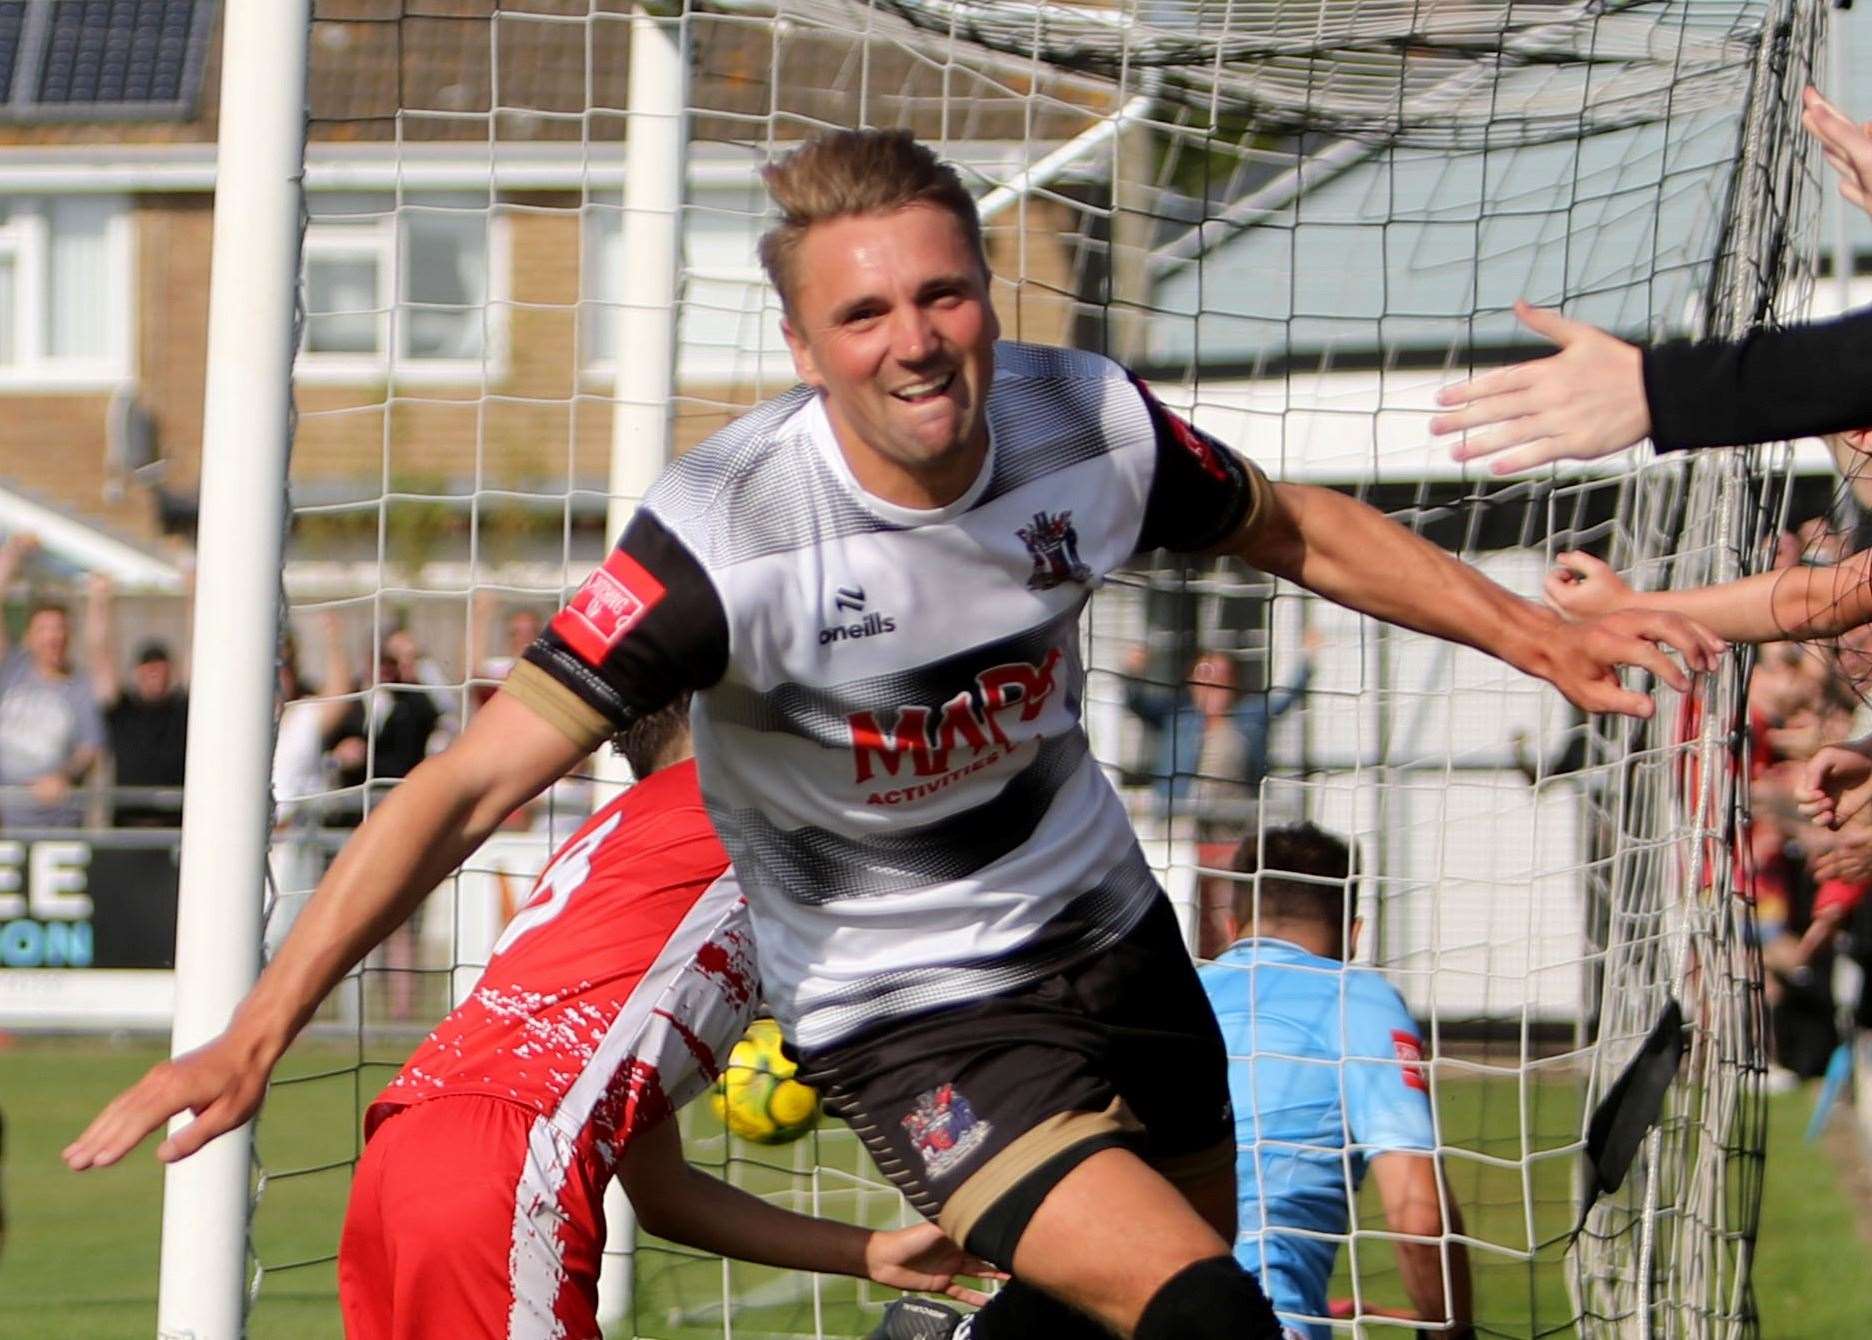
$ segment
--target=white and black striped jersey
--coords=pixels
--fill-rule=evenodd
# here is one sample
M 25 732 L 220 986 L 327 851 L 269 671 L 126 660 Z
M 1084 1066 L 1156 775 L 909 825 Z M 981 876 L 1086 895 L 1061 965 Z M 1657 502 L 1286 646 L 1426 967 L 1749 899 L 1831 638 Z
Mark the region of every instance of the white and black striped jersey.
M 961 498 L 941 510 L 910 511 L 867 494 L 851 476 L 817 394 L 801 387 L 763 404 L 675 462 L 655 485 L 613 552 L 536 643 L 507 686 L 575 739 L 592 742 L 693 688 L 692 718 L 705 801 L 749 898 L 768 1003 L 799 1046 L 817 1049 L 884 1020 L 1017 987 L 1100 950 L 1130 929 L 1157 891 L 1118 798 L 1091 756 L 1080 719 L 1083 688 L 1077 621 L 1093 587 L 1142 549 L 1205 550 L 1247 523 L 1265 499 L 1266 480 L 1233 453 L 1167 411 L 1119 365 L 1087 353 L 1003 342 L 987 406 L 991 446 L 979 478 Z

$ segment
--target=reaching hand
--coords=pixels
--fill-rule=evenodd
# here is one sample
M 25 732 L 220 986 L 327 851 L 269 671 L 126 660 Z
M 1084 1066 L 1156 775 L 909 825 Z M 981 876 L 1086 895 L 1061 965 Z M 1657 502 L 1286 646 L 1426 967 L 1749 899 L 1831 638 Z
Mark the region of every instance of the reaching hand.
M 955 1299 L 977 1307 L 987 1303 L 989 1295 L 956 1282 L 958 1276 L 1006 1280 L 1008 1275 L 970 1255 L 944 1235 L 935 1224 L 924 1222 L 907 1228 L 873 1232 L 864 1252 L 867 1275 L 875 1282 L 909 1292 L 942 1292 Z
M 7 537 L 4 545 L 0 545 L 0 555 L 20 561 L 28 558 L 40 548 L 40 542 L 36 533 L 25 531 L 15 531 Z
M 224 1033 L 204 1046 L 152 1067 L 141 1080 L 111 1101 L 78 1138 L 62 1151 L 62 1159 L 74 1172 L 117 1163 L 155 1129 L 185 1110 L 194 1114 L 195 1120 L 160 1143 L 156 1157 L 167 1164 L 188 1157 L 214 1138 L 247 1122 L 260 1107 L 271 1066 L 252 1046 Z
M 1855 826 L 1832 832 L 1832 840 L 1819 850 L 1813 850 L 1814 844 L 1809 845 L 1808 871 L 1817 879 L 1824 881 L 1842 881 L 1850 883 L 1864 883 L 1872 880 L 1872 832 Z M 1841 920 L 1851 906 L 1826 908 L 1815 907 L 1815 917 L 1825 910 L 1836 913 L 1834 920 Z
M 1713 669 L 1727 646 L 1720 638 L 1684 616 L 1660 611 L 1637 609 L 1620 611 L 1577 624 L 1558 623 L 1544 647 L 1545 661 L 1528 669 L 1553 684 L 1574 705 L 1588 712 L 1613 712 L 1648 720 L 1655 708 L 1649 695 L 1622 687 L 1617 674 L 1619 666 L 1641 666 L 1678 691 L 1688 691 L 1690 679 L 1662 648 L 1676 649 L 1691 670 L 1700 673 Z
M 1865 739 L 1825 747 L 1816 752 L 1804 767 L 1795 791 L 1795 799 L 1801 815 L 1823 828 L 1836 829 L 1859 813 L 1872 798 L 1872 736 Z
M 1872 123 L 1855 124 L 1810 86 L 1803 93 L 1802 125 L 1819 141 L 1826 159 L 1840 175 L 1838 188 L 1842 197 L 1872 216 Z
M 1766 729 L 1765 736 L 1775 755 L 1782 759 L 1797 762 L 1809 759 L 1828 742 L 1824 737 L 1838 728 L 1829 728 L 1824 719 L 1810 712 L 1795 713 L 1787 725 Z
M 1461 461 L 1507 452 L 1489 464 L 1493 474 L 1502 475 L 1564 459 L 1591 459 L 1611 454 L 1644 439 L 1651 427 L 1643 383 L 1642 356 L 1638 348 L 1589 325 L 1517 300 L 1515 314 L 1526 327 L 1561 347 L 1559 354 L 1499 369 L 1438 391 L 1438 404 L 1462 408 L 1432 418 L 1429 431 L 1437 437 L 1462 431 L 1466 437 L 1451 448 L 1452 458 Z M 1468 436 L 1472 429 L 1493 429 Z
M 1621 579 L 1608 564 L 1589 554 L 1578 551 L 1568 551 L 1557 556 L 1557 565 L 1545 579 L 1543 591 L 1546 604 L 1568 618 L 1577 621 L 1594 618 L 1629 607 L 1634 601 L 1633 589 Z

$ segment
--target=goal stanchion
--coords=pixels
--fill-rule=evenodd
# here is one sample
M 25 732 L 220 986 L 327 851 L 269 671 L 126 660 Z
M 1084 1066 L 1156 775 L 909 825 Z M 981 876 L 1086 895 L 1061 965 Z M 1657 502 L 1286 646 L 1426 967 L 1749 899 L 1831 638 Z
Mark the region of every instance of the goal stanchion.
M 208 332 L 192 688 L 200 708 L 190 718 L 174 967 L 177 983 L 171 1050 L 176 1055 L 201 1045 L 223 1029 L 258 972 L 269 819 L 268 781 L 274 720 L 274 677 L 291 401 L 290 377 L 300 213 L 297 164 L 303 155 L 306 45 L 309 10 L 306 0 L 230 0 L 225 9 L 226 42 L 244 58 L 222 62 L 220 137 Z M 159 1336 L 230 1340 L 244 1334 L 252 1132 L 243 1126 L 165 1170 L 157 1326 Z M 169 1125 L 172 1132 L 194 1120 L 186 1111 Z
M 474 16 L 412 2 L 316 19 L 289 601 L 308 667 L 323 657 L 319 612 L 336 611 L 357 684 L 326 685 L 371 718 L 418 690 L 458 724 L 499 677 L 505 629 L 551 611 L 598 560 L 667 443 L 680 450 L 793 379 L 774 300 L 752 258 L 769 213 L 755 169 L 821 127 L 902 124 L 936 144 L 983 199 L 997 306 L 1009 337 L 1093 348 L 1126 359 L 1172 404 L 1279 476 L 1351 490 L 1532 597 L 1553 551 L 1594 544 L 1676 586 L 1741 569 L 1767 484 L 1743 462 L 1607 464 L 1501 483 L 1455 467 L 1424 436 L 1434 388 L 1487 363 L 1536 355 L 1508 311 L 1522 295 L 1636 337 L 1738 328 L 1788 312 L 1808 209 L 1795 97 L 1820 19 L 1809 0 L 1674 0 L 1643 7 L 1425 8 L 1232 2 L 1110 8 L 935 0 L 747 0 L 644 11 L 604 0 L 508 5 Z M 1585 729 L 1547 690 L 1481 658 L 1349 616 L 1230 565 L 1157 565 L 1107 584 L 1088 614 L 1084 696 L 1091 733 L 1165 882 L 1198 903 L 1226 898 L 1233 841 L 1304 816 L 1356 841 L 1364 855 L 1365 950 L 1423 1024 L 1439 1151 L 1466 1216 L 1483 1323 L 1500 1335 L 1550 1333 L 1607 1315 L 1628 1332 L 1683 1315 L 1682 1334 L 1746 1334 L 1745 1240 L 1752 1227 L 1759 980 L 1725 873 L 1730 796 L 1718 775 L 1740 681 L 1705 688 L 1698 735 L 1679 738 L 1668 694 L 1653 727 Z M 497 881 L 476 872 L 438 891 L 411 936 L 373 959 L 288 1062 L 261 1128 L 255 1328 L 329 1308 L 332 1251 L 361 1109 L 485 954 L 463 928 Z M 706 1263 L 646 1240 L 634 1251 L 629 1315 L 642 1335 L 861 1334 L 882 1302 L 873 1291 Z M 1683 999 L 1694 1042 L 1653 1149 L 1567 1259 L 1585 1114 L 1669 995 Z M 1318 634 L 1309 685 L 1271 726 L 1268 776 L 1243 806 L 1207 783 L 1214 764 L 1144 719 L 1151 692 L 1177 693 L 1199 651 L 1221 651 L 1248 697 L 1270 702 L 1300 674 L 1305 634 Z M 694 1132 L 706 1156 L 762 1193 L 885 1222 L 899 1204 L 836 1129 L 775 1155 L 725 1143 L 701 1118 Z M 1399 1303 L 1389 1230 L 1358 1216 L 1341 1245 L 1354 1312 Z M 646 26 L 683 53 L 680 115 L 644 111 Z M 571 789 L 528 815 L 537 856 L 590 799 Z M 335 815 L 383 780 L 370 755 L 323 798 Z M 416 683 L 391 683 L 374 671 L 393 637 L 416 643 Z M 634 156 L 684 123 L 677 166 L 639 167 Z M 1679 779 L 1695 754 L 1710 794 L 1686 799 Z

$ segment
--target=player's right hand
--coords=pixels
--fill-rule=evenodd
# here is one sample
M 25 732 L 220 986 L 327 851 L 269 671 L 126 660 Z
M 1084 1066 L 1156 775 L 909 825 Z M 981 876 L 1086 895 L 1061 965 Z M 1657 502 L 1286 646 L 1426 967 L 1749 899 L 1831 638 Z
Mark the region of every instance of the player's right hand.
M 1861 740 L 1827 746 L 1817 751 L 1802 769 L 1794 794 L 1797 807 L 1803 816 L 1823 828 L 1836 829 L 1862 811 L 1872 798 L 1872 736 Z
M 926 1222 L 895 1230 L 878 1230 L 871 1232 L 865 1251 L 866 1274 L 873 1281 L 908 1292 L 940 1292 L 972 1306 L 984 1306 L 990 1295 L 962 1283 L 959 1276 L 1006 1281 L 1008 1274 L 973 1256 L 947 1238 L 935 1224 Z
M 1549 606 L 1569 619 L 1578 620 L 1593 618 L 1627 607 L 1631 604 L 1632 589 L 1602 560 L 1581 551 L 1568 551 L 1557 556 L 1555 568 L 1546 577 L 1543 588 L 1544 599 Z
M 186 1110 L 196 1119 L 161 1142 L 155 1155 L 166 1164 L 188 1157 L 213 1139 L 249 1121 L 261 1106 L 271 1065 L 256 1047 L 226 1032 L 200 1048 L 155 1065 L 138 1082 L 111 1101 L 78 1138 L 62 1151 L 63 1162 L 75 1172 L 117 1163 L 155 1129 Z

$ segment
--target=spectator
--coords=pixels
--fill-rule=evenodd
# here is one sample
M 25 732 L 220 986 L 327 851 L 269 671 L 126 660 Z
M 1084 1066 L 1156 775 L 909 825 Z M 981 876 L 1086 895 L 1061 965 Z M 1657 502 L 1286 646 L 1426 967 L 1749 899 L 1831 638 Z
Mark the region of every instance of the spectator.
M 428 698 L 435 707 L 437 718 L 429 737 L 428 752 L 439 752 L 460 730 L 460 693 L 439 661 L 424 650 L 413 632 L 402 623 L 395 623 L 385 630 L 381 641 L 382 657 L 396 666 L 396 683 L 425 686 Z
M 1240 693 L 1236 662 L 1225 653 L 1210 650 L 1196 657 L 1185 684 L 1172 688 L 1144 680 L 1145 649 L 1135 647 L 1127 667 L 1125 707 L 1156 732 L 1157 758 L 1153 774 L 1158 798 L 1167 814 L 1184 800 L 1198 821 L 1199 835 L 1205 839 L 1224 833 L 1232 835 L 1252 826 L 1268 764 L 1268 738 L 1272 723 L 1304 696 L 1313 672 L 1319 636 L 1310 630 L 1304 637 L 1302 662 L 1290 681 L 1268 693 Z
M 351 792 L 327 822 L 355 826 L 370 802 L 381 798 L 386 787 L 402 779 L 427 757 L 430 738 L 441 717 L 431 692 L 414 679 L 423 655 L 413 639 L 404 634 L 396 644 L 386 639 L 379 657 L 376 684 L 350 706 L 328 738 L 339 786 Z M 382 946 L 382 967 L 387 970 L 388 1009 L 392 1019 L 412 1018 L 415 1005 L 414 985 L 415 941 L 421 912 L 389 933 Z
M 99 758 L 104 741 L 103 722 L 88 686 L 73 674 L 68 661 L 71 625 L 64 605 L 42 600 L 29 606 L 22 646 L 7 654 L 4 629 L 0 627 L 0 823 L 9 828 L 76 828 L 84 822 L 83 800 L 73 792 Z M 37 546 L 35 538 L 17 533 L 0 550 L 0 589 L 4 589 Z
M 322 820 L 322 796 L 332 786 L 326 772 L 326 739 L 336 732 L 353 703 L 345 696 L 354 692 L 354 675 L 344 649 L 341 622 L 336 614 L 327 610 L 319 616 L 318 624 L 326 652 L 326 679 L 317 686 L 301 678 L 297 643 L 289 634 L 280 645 L 277 696 L 280 711 L 271 779 L 275 809 L 275 830 L 279 831 Z
M 1236 922 L 1243 937 L 1200 973 L 1227 1044 L 1238 1145 L 1238 1260 L 1257 1275 L 1295 1340 L 1329 1340 L 1327 1285 L 1367 1166 L 1375 1177 L 1414 1315 L 1454 1340 L 1473 1336 L 1470 1273 L 1459 1210 L 1439 1165 L 1432 1108 L 1417 1026 L 1394 987 L 1375 971 L 1347 966 L 1360 930 L 1351 852 L 1346 842 L 1308 824 L 1272 830 L 1243 840 L 1237 854 Z
M 1438 403 L 1456 408 L 1431 420 L 1434 435 L 1466 434 L 1451 453 L 1459 461 L 1494 455 L 1493 473 L 1504 474 L 1564 459 L 1592 459 L 1614 453 L 1649 436 L 1660 451 L 1771 441 L 1855 429 L 1872 417 L 1872 308 L 1858 309 L 1832 321 L 1753 331 L 1733 341 L 1674 341 L 1642 350 L 1590 325 L 1518 302 L 1515 313 L 1530 330 L 1562 347 L 1556 355 L 1495 370 L 1438 392 Z M 1872 214 L 1872 127 L 1855 125 L 1810 87 L 1804 94 L 1803 123 L 1840 175 L 1840 194 Z
M 172 659 L 168 646 L 155 640 L 144 642 L 136 653 L 127 689 L 119 673 L 112 634 L 112 588 L 108 577 L 96 573 L 89 583 L 85 635 L 93 693 L 103 713 L 110 752 L 114 761 L 114 786 L 179 790 L 183 786 L 189 697 L 175 679 Z M 119 827 L 179 827 L 182 817 L 180 800 L 168 801 L 133 796 L 115 800 L 112 820 Z
M 475 594 L 474 647 L 478 650 L 471 699 L 476 707 L 488 700 L 544 628 L 544 620 L 537 610 L 526 607 L 511 607 L 501 619 L 501 649 L 497 652 L 490 651 L 500 601 L 495 592 L 484 589 Z
M 279 900 L 267 918 L 265 937 L 269 955 L 280 944 L 326 867 L 326 853 L 316 832 L 324 818 L 325 794 L 329 789 L 324 742 L 349 708 L 354 676 L 344 650 L 341 622 L 336 614 L 328 611 L 318 617 L 327 658 L 325 682 L 315 688 L 299 675 L 297 645 L 289 635 L 281 644 L 277 688 L 279 715 L 271 777 L 274 806 L 274 878 Z

